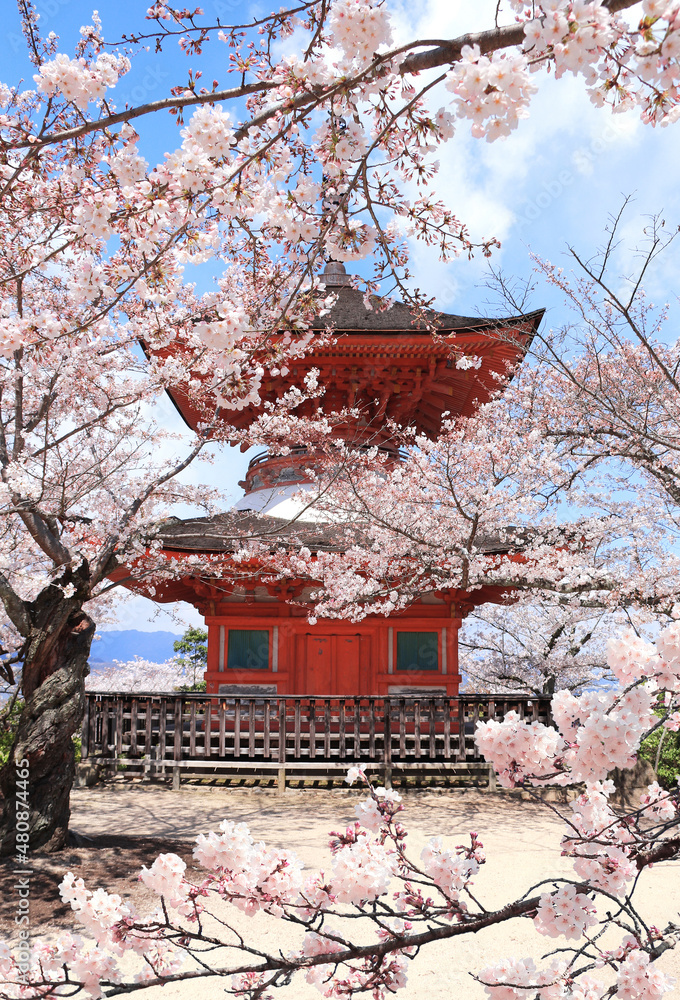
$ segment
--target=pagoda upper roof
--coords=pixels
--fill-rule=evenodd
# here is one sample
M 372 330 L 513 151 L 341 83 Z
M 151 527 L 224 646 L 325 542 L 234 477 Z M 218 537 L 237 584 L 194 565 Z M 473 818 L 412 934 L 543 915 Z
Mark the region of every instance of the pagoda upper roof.
M 439 433 L 443 413 L 468 417 L 499 390 L 499 378 L 508 377 L 523 358 L 543 316 L 544 309 L 509 317 L 471 317 L 424 309 L 418 313 L 401 301 L 384 308 L 385 299 L 374 295 L 370 300 L 372 307 L 367 307 L 363 293 L 351 286 L 344 271 L 328 274 L 327 289 L 337 297 L 329 312 L 315 320 L 313 329 L 334 328 L 334 337 L 312 348 L 304 358 L 290 362 L 287 375 L 267 376 L 260 387 L 261 404 L 225 412 L 225 420 L 237 428 L 247 428 L 264 410 L 264 403 L 273 403 L 292 387 L 301 385 L 310 368 L 315 367 L 325 391 L 322 398 L 303 402 L 296 411 L 299 416 L 312 416 L 320 406 L 326 412 L 338 412 L 348 407 L 360 409 L 367 439 L 378 441 L 383 426 L 389 421 L 405 426 L 415 426 L 418 432 L 434 438 Z M 194 404 L 181 389 L 169 389 L 169 394 L 186 423 L 195 430 L 202 418 Z

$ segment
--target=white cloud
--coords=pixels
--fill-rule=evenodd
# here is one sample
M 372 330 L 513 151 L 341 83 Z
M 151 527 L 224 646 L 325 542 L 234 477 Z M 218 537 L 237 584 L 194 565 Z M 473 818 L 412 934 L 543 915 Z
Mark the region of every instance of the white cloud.
M 166 631 L 184 631 L 191 626 L 204 626 L 204 619 L 195 608 L 183 601 L 172 604 L 160 604 L 139 595 L 125 595 L 121 593 L 121 597 L 113 609 L 116 620 L 100 627 L 100 632 L 119 629 L 133 629 L 145 632 Z
M 455 2 L 448 0 L 430 0 L 417 5 L 403 0 L 403 2 L 390 3 L 394 36 L 396 45 L 404 44 L 412 39 L 437 40 L 454 38 L 464 33 L 478 31 L 493 26 L 496 7 L 496 0 L 476 0 L 475 4 Z
M 527 244 L 555 257 L 569 241 L 592 250 L 599 244 L 608 215 L 619 208 L 624 195 L 643 187 L 646 203 L 630 221 L 630 233 L 635 244 L 644 212 L 665 209 L 674 220 L 680 213 L 672 165 L 680 155 L 678 129 L 654 130 L 642 124 L 636 112 L 612 115 L 608 108 L 598 109 L 590 102 L 583 79 L 568 75 L 559 80 L 541 71 L 535 75 L 539 90 L 533 100 L 529 116 L 508 139 L 489 144 L 470 137 L 467 122 L 459 121 L 455 137 L 435 154 L 442 166 L 432 189 L 469 228 L 473 240 L 495 235 L 504 246 L 493 254 L 494 264 L 525 275 L 529 269 Z M 402 2 L 393 7 L 395 41 L 402 44 L 414 38 L 441 40 L 492 26 L 497 5 L 489 0 L 472 5 L 433 0 L 415 7 Z M 439 304 L 451 311 L 470 312 L 470 307 L 455 310 L 457 296 L 467 299 L 484 271 L 483 262 L 462 260 L 446 265 L 439 263 L 437 248 L 425 248 L 412 239 L 414 285 L 437 296 Z M 442 89 L 431 96 L 431 107 L 446 106 L 450 96 Z M 650 156 L 651 147 L 659 151 Z
M 496 235 L 504 246 L 493 254 L 493 264 L 522 277 L 530 272 L 529 246 L 555 260 L 569 243 L 580 247 L 588 256 L 601 244 L 607 217 L 618 210 L 625 195 L 638 191 L 638 199 L 621 234 L 630 247 L 638 246 L 646 215 L 663 212 L 671 228 L 680 220 L 680 200 L 673 167 L 680 157 L 680 132 L 677 127 L 655 130 L 641 122 L 636 111 L 613 115 L 608 108 L 598 109 L 590 102 L 583 79 L 567 75 L 560 80 L 541 72 L 535 76 L 539 89 L 531 105 L 530 115 L 507 140 L 490 144 L 470 138 L 467 122 L 459 122 L 455 137 L 436 154 L 442 167 L 433 187 L 438 197 L 467 224 L 474 239 Z M 484 262 L 460 260 L 444 266 L 437 259 L 437 251 L 412 242 L 414 284 L 438 298 L 438 304 L 450 311 L 472 312 L 482 296 L 475 288 L 484 272 Z M 402 4 L 395 9 L 395 32 L 399 43 L 414 37 L 436 40 L 491 26 L 496 3 L 455 4 L 434 0 L 415 9 Z M 660 300 L 672 293 L 678 257 L 670 252 L 660 263 L 649 284 L 655 297 Z M 448 94 L 432 96 L 432 108 L 447 104 Z M 619 262 L 623 266 L 632 261 L 631 251 L 621 252 Z

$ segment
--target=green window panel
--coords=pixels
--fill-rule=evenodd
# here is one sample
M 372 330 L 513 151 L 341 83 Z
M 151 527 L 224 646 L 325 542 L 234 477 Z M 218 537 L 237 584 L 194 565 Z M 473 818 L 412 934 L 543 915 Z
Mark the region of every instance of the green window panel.
M 439 632 L 397 632 L 397 671 L 439 671 L 438 641 Z
M 229 629 L 227 666 L 227 670 L 269 670 L 269 630 L 237 630 Z

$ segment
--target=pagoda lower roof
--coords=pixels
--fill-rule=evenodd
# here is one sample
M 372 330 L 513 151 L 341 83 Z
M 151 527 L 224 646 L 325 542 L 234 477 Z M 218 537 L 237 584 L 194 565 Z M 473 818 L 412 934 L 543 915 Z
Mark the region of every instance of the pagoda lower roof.
M 240 549 L 250 541 L 272 544 L 270 548 L 306 546 L 311 552 L 328 551 L 345 551 L 351 544 L 360 544 L 365 538 L 360 529 L 344 524 L 314 521 L 293 521 L 252 512 L 233 510 L 211 516 L 185 519 L 170 517 L 158 523 L 148 535 L 148 541 L 160 542 L 164 552 L 183 554 L 195 553 L 218 554 L 230 554 Z M 480 535 L 476 544 L 479 551 L 490 555 L 514 552 L 526 545 L 531 535 L 530 529 L 510 526 L 500 535 Z
M 320 522 L 297 522 L 255 513 L 231 510 L 217 515 L 184 519 L 169 517 L 154 525 L 140 541 L 168 560 L 169 566 L 176 559 L 177 574 L 165 575 L 160 567 L 161 577 L 149 583 L 144 572 L 139 575 L 114 559 L 108 573 L 109 578 L 130 590 L 161 602 L 190 601 L 198 606 L 208 597 L 223 600 L 244 586 L 248 591 L 264 585 L 269 600 L 275 598 L 286 605 L 291 597 L 303 602 L 308 599 L 310 579 L 279 579 L 276 572 L 266 568 L 267 554 L 282 549 L 292 551 L 304 546 L 313 554 L 324 552 L 344 552 L 351 546 L 367 541 L 366 535 L 358 527 Z M 561 548 L 584 543 L 577 527 L 565 525 L 554 529 L 549 538 L 529 527 L 509 526 L 497 534 L 479 535 L 476 544 L 478 553 L 512 560 L 523 559 L 528 549 L 535 540 Z M 500 585 L 484 585 L 473 590 L 446 590 L 452 600 L 473 605 L 502 599 L 509 591 Z M 243 555 L 244 550 L 252 540 L 261 543 L 266 551 Z

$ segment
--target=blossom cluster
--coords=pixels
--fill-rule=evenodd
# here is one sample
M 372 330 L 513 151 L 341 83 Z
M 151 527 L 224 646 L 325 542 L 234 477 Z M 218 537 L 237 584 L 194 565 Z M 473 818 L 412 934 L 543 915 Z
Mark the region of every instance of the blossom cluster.
M 198 835 L 193 853 L 195 860 L 207 870 L 218 873 L 219 893 L 248 915 L 253 915 L 261 909 L 278 916 L 282 914 L 284 905 L 297 898 L 302 885 L 301 863 L 293 852 L 266 848 L 262 842 L 255 843 L 246 825 L 225 820 L 220 825 L 221 834 Z
M 187 916 L 193 909 L 187 902 L 190 887 L 185 879 L 186 863 L 175 854 L 160 854 L 154 861 L 150 869 L 143 867 L 140 873 L 140 879 L 151 890 L 164 898 L 169 905 Z
M 532 958 L 504 960 L 483 968 L 476 978 L 485 985 L 486 993 L 494 1000 L 525 1000 L 529 997 L 537 997 L 541 1000 L 555 1000 L 564 995 L 562 982 L 565 964 L 554 961 L 544 969 L 538 969 Z
M 654 646 L 641 636 L 629 632 L 621 636 L 614 636 L 609 639 L 607 646 L 607 662 L 614 675 L 622 685 L 627 685 L 648 674 L 653 663 L 658 662 L 658 657 Z
M 595 782 L 603 781 L 612 767 L 632 767 L 640 740 L 655 720 L 656 693 L 660 688 L 676 694 L 680 688 L 680 624 L 675 622 L 660 632 L 655 646 L 630 632 L 608 642 L 608 660 L 610 667 L 621 682 L 630 684 L 624 691 L 588 692 L 576 696 L 566 691 L 558 692 L 553 701 L 553 715 L 557 728 L 546 727 L 539 723 L 527 723 L 511 712 L 501 723 L 493 720 L 478 725 L 476 740 L 481 750 L 498 769 L 500 781 L 510 787 L 528 780 L 534 783 L 564 783 L 568 780 Z
M 552 0 L 543 4 L 540 16 L 531 18 L 525 25 L 525 51 L 537 67 L 544 61 L 552 61 L 557 79 L 567 72 L 583 76 L 590 89 L 590 98 L 597 106 L 610 102 L 616 112 L 640 107 L 643 120 L 654 124 L 669 125 L 680 117 L 680 68 L 678 64 L 680 49 L 680 13 L 676 3 L 653 0 L 643 3 L 643 16 L 637 32 L 631 32 L 623 19 L 609 11 L 601 1 L 579 2 L 572 0 Z
M 101 997 L 103 981 L 120 982 L 123 974 L 117 959 L 131 950 L 144 960 L 134 977 L 137 983 L 176 972 L 184 962 L 184 955 L 171 943 L 162 937 L 152 916 L 145 929 L 137 930 L 139 918 L 132 905 L 123 904 L 120 896 L 108 893 L 100 888 L 92 892 L 85 887 L 83 880 L 68 872 L 59 887 L 62 900 L 70 905 L 78 920 L 93 939 L 88 940 L 68 932 L 59 935 L 55 941 L 36 941 L 32 951 L 33 977 L 61 983 L 67 966 L 71 975 L 92 998 Z M 184 864 L 172 854 L 157 858 L 149 872 L 145 868 L 140 876 L 148 875 L 150 887 L 177 890 L 177 862 Z M 17 996 L 27 996 L 24 988 Z M 169 875 L 171 868 L 176 874 Z
M 77 878 L 70 872 L 64 876 L 59 888 L 62 900 L 70 905 L 87 931 L 98 941 L 106 937 L 112 927 L 130 912 L 118 894 L 110 894 L 100 887 L 93 893 L 85 887 L 82 878 Z
M 491 58 L 480 54 L 479 46 L 463 46 L 460 61 L 447 74 L 446 88 L 457 95 L 456 110 L 459 117 L 469 119 L 472 123 L 471 132 L 476 137 L 483 137 L 489 141 L 506 136 L 517 127 L 520 119 L 528 116 L 530 99 L 537 89 L 529 74 L 525 57 L 520 53 L 494 52 Z
M 528 22 L 525 26 L 525 50 L 532 55 L 549 51 L 554 62 L 556 78 L 560 77 L 566 72 L 583 75 L 588 83 L 593 84 L 597 79 L 597 64 L 601 61 L 603 51 L 618 39 L 618 33 L 609 12 L 600 0 L 575 3 L 571 0 L 560 0 L 543 4 L 545 14 Z
M 103 995 L 102 981 L 119 981 L 121 974 L 120 967 L 112 947 L 103 947 L 91 940 L 67 932 L 57 936 L 53 942 L 37 942 L 32 951 L 32 958 L 35 963 L 34 977 L 58 983 L 63 979 L 64 967 L 68 968 L 72 977 L 82 985 L 82 989 L 95 1000 Z M 16 977 L 16 969 L 9 962 L 6 974 L 6 982 L 18 981 L 14 995 L 18 1000 L 27 993 L 26 986 L 22 984 L 22 977 Z
M 598 978 L 588 975 L 581 976 L 576 983 L 570 981 L 565 962 L 553 960 L 549 966 L 539 970 L 532 959 L 514 959 L 497 963 L 482 970 L 477 979 L 485 985 L 487 995 L 493 1000 L 526 1000 L 530 997 L 540 1000 L 602 1000 L 612 995 L 611 988 Z M 617 971 L 615 995 L 623 1000 L 659 1000 L 674 989 L 674 981 L 651 964 L 648 953 L 636 948 L 627 952 Z
M 332 894 L 338 902 L 359 905 L 373 902 L 386 893 L 397 868 L 397 859 L 394 850 L 364 834 L 360 834 L 354 843 L 348 844 L 337 851 L 333 859 L 333 869 L 330 884 Z
M 591 781 L 604 780 L 612 767 L 628 767 L 634 764 L 636 751 L 642 737 L 653 723 L 654 692 L 648 687 L 638 686 L 617 698 L 615 692 L 603 693 L 585 692 L 578 697 L 562 692 L 554 702 L 553 712 L 555 720 L 565 740 L 565 749 L 561 766 L 570 771 L 572 780 Z
M 472 833 L 472 848 L 457 847 L 454 851 L 445 849 L 441 837 L 431 838 L 421 853 L 421 859 L 425 873 L 442 892 L 448 900 L 457 901 L 461 892 L 472 880 L 485 860 L 485 855 L 475 833 Z
M 324 936 L 314 932 L 306 932 L 301 951 L 305 957 L 321 955 L 332 955 L 342 951 L 343 947 L 339 940 L 333 938 L 342 936 L 329 925 Z M 334 968 L 331 964 L 321 963 L 308 969 L 305 976 L 307 982 L 315 986 L 324 993 L 333 977 Z
M 680 687 L 680 622 L 676 621 L 659 632 L 655 645 L 630 632 L 609 640 L 608 647 L 608 661 L 612 671 L 622 684 L 628 684 L 638 679 L 645 678 L 655 681 L 659 688 L 675 691 Z
M 563 936 L 568 939 L 579 939 L 587 929 L 597 923 L 596 908 L 585 893 L 577 891 L 573 884 L 566 884 L 551 894 L 546 893 L 542 894 L 534 924 L 539 932 L 551 937 Z
M 656 1000 L 674 989 L 674 984 L 670 978 L 654 967 L 650 960 L 649 955 L 638 949 L 631 951 L 620 966 L 617 976 L 617 996 L 623 1000 Z
M 332 5 L 328 24 L 330 44 L 338 46 L 344 52 L 343 68 L 354 63 L 359 69 L 370 63 L 381 46 L 389 45 L 392 40 L 392 32 L 389 15 L 385 4 L 368 2 L 364 0 L 336 0 Z
M 42 63 L 39 71 L 34 77 L 38 91 L 49 96 L 59 92 L 69 101 L 73 101 L 80 110 L 85 111 L 91 101 L 101 100 L 105 95 L 107 88 L 114 88 L 120 77 L 129 71 L 131 65 L 129 59 L 104 52 L 98 55 L 96 59 L 89 63 L 83 58 L 72 59 L 60 52 L 52 59 Z
M 608 803 L 615 787 L 606 774 L 614 767 L 633 767 L 641 738 L 659 721 L 653 710 L 658 703 L 658 689 L 665 686 L 671 696 L 679 690 L 680 629 L 677 622 L 661 631 L 654 646 L 629 633 L 608 642 L 609 667 L 627 687 L 622 691 L 586 692 L 577 697 L 563 690 L 553 697 L 552 712 L 557 728 L 522 721 L 516 713 L 509 713 L 502 722 L 491 721 L 479 724 L 475 740 L 486 757 L 493 762 L 504 785 L 586 783 L 586 789 L 572 804 L 572 813 L 563 842 L 563 853 L 573 858 L 575 873 L 583 882 L 613 895 L 624 895 L 637 875 L 637 841 L 629 825 L 619 820 Z M 578 936 L 588 924 L 592 915 L 586 896 L 573 897 L 569 886 L 543 901 L 539 910 L 539 929 L 548 934 L 560 927 L 567 936 Z M 674 795 L 664 792 L 655 781 L 641 798 L 641 814 L 664 821 L 673 821 L 678 813 Z
M 526 723 L 516 711 L 508 712 L 502 722 L 494 720 L 479 724 L 475 736 L 475 741 L 480 751 L 494 766 L 501 784 L 510 787 L 523 783 L 529 773 L 535 781 L 553 778 L 559 753 L 565 749 L 563 740 L 554 729 L 539 722 Z
M 674 819 L 677 815 L 677 805 L 672 796 L 655 781 L 648 786 L 647 792 L 641 795 L 641 804 L 644 808 L 645 814 L 663 821 L 669 821 Z
M 372 789 L 372 795 L 355 807 L 355 813 L 361 826 L 373 833 L 378 834 L 387 825 L 391 822 L 395 814 L 401 810 L 401 795 L 393 789 L 387 789 L 381 786 Z

